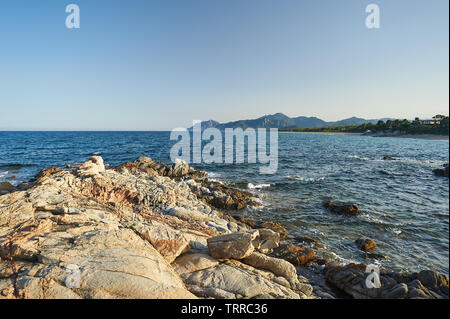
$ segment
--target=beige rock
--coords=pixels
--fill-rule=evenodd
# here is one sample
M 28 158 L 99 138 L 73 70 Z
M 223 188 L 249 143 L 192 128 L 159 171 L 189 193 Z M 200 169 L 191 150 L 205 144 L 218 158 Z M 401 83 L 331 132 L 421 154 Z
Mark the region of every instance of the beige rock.
M 248 256 L 253 253 L 254 249 L 254 241 L 257 240 L 259 234 L 258 231 L 253 231 L 251 232 L 245 232 L 233 233 L 225 235 L 222 235 L 211 238 L 208 239 L 208 246 L 210 255 L 217 259 L 226 259 L 230 258 L 235 259 L 242 259 Z
M 172 265 L 176 273 L 180 275 L 191 273 L 197 271 L 214 267 L 220 263 L 217 260 L 206 254 L 198 253 L 186 253 L 176 259 Z
M 240 295 L 244 298 L 253 298 L 259 296 L 265 298 L 281 298 L 300 299 L 299 295 L 290 289 L 270 280 L 261 273 L 255 270 L 251 271 L 237 264 L 233 265 L 221 264 L 217 267 L 206 269 L 189 274 L 183 275 L 184 281 L 188 287 L 201 287 L 206 294 L 208 288 L 227 292 L 236 295 Z M 193 292 L 196 292 L 192 288 L 188 288 Z M 213 295 L 208 296 L 213 297 Z
M 259 244 L 257 248 L 260 252 L 267 254 L 272 252 L 274 248 L 275 248 L 279 247 L 280 239 L 280 235 L 279 233 L 269 229 L 267 229 L 261 228 L 263 229 L 258 229 L 259 233 Z
M 96 175 L 100 173 L 105 171 L 105 168 L 104 163 L 102 157 L 98 156 L 93 156 L 95 157 L 92 157 L 86 162 L 79 166 L 78 171 L 78 173 L 82 176 L 87 176 Z
M 241 260 L 245 263 L 259 269 L 265 269 L 270 271 L 279 276 L 285 277 L 287 279 L 293 278 L 297 279 L 297 275 L 296 268 L 292 264 L 282 259 L 267 256 L 261 253 L 253 252 L 253 253 Z

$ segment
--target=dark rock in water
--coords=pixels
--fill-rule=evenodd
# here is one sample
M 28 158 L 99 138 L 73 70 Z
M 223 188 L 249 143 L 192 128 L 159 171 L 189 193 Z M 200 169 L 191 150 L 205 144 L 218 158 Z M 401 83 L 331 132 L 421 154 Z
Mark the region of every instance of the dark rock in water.
M 16 188 L 13 185 L 8 182 L 0 182 L 0 195 L 6 194 L 14 190 Z
M 381 288 L 368 288 L 365 281 L 370 273 L 365 271 L 368 269 L 366 264 L 351 264 L 344 266 L 337 266 L 335 264 L 326 266 L 325 275 L 328 282 L 348 294 L 357 299 L 411 299 L 415 298 L 430 299 L 449 299 L 449 281 L 448 276 L 442 275 L 432 271 L 426 270 L 419 273 L 401 274 L 392 272 L 380 271 L 379 277 L 381 285 Z
M 270 256 L 287 260 L 296 266 L 304 266 L 309 262 L 315 260 L 315 251 L 302 245 L 301 247 L 297 246 L 293 244 L 283 244 L 278 247 L 274 249 Z
M 329 201 L 325 203 L 324 202 L 323 207 L 332 212 L 339 215 L 352 216 L 360 216 L 361 212 L 358 206 L 354 204 L 348 205 L 337 205 L 332 202 L 333 201 Z
M 383 159 L 384 160 L 394 161 L 398 159 L 396 159 L 390 156 L 384 156 Z
M 438 176 L 447 177 L 448 179 L 449 175 L 449 165 L 448 163 L 443 165 L 444 168 L 442 169 L 437 169 L 433 170 L 434 174 Z
M 295 240 L 301 242 L 308 243 L 315 247 L 316 248 L 323 248 L 323 244 L 318 240 L 315 239 L 308 236 L 301 237 L 301 236 L 299 237 L 294 237 Z
M 376 245 L 375 241 L 374 241 L 370 239 L 365 239 L 361 238 L 355 241 L 356 245 L 357 243 L 358 248 L 364 251 L 371 251 L 375 249 L 377 245 Z
M 287 236 L 287 232 L 285 228 L 281 226 L 282 225 L 278 222 L 259 221 L 255 221 L 251 220 L 238 215 L 233 215 L 232 217 L 237 221 L 250 227 L 254 229 L 269 229 L 274 231 L 280 234 L 280 239 L 285 239 Z

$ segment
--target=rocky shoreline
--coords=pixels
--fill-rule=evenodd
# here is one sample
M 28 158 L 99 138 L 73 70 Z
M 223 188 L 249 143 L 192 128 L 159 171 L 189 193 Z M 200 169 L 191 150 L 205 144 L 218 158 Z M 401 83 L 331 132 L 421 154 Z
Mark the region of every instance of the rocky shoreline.
M 413 274 L 400 274 L 380 270 L 381 288 L 366 288 L 366 264 L 338 265 L 316 257 L 316 250 L 320 248 L 320 243 L 311 238 L 299 238 L 300 245 L 289 240 L 286 230 L 277 222 L 247 220 L 238 214 L 239 209 L 261 205 L 254 194 L 236 189 L 208 179 L 205 173 L 193 169 L 179 159 L 171 166 L 145 157 L 114 167 L 105 167 L 102 157 L 93 157 L 84 164 L 64 169 L 52 168 L 43 170 L 32 180 L 14 187 L 4 184 L 0 190 L 0 298 L 218 298 L 222 299 L 265 298 L 317 299 L 340 298 L 448 298 L 448 277 L 428 270 Z M 357 205 L 338 206 L 330 202 L 323 205 L 330 212 L 354 218 L 360 214 Z M 362 239 L 357 244 L 365 251 L 372 251 L 376 245 L 368 239 Z M 74 278 L 73 268 L 77 271 L 76 285 L 68 285 L 68 278 Z

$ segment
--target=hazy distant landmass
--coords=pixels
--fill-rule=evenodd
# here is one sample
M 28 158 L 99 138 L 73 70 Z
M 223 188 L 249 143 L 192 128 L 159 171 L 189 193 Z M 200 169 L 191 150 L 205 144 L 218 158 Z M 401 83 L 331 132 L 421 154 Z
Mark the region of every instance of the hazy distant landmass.
M 256 119 L 251 119 L 241 120 L 224 123 L 220 123 L 216 121 L 212 120 L 202 122 L 202 129 L 211 128 L 225 129 L 226 128 L 240 128 L 244 129 L 249 128 L 276 128 L 280 129 L 299 128 L 313 128 L 335 126 L 362 125 L 362 124 L 371 123 L 375 124 L 381 120 L 385 121 L 394 119 L 389 118 L 377 119 L 366 119 L 355 117 L 353 117 L 333 122 L 328 122 L 316 117 L 310 117 L 300 116 L 291 118 L 282 113 L 277 113 L 272 115 L 265 115 Z

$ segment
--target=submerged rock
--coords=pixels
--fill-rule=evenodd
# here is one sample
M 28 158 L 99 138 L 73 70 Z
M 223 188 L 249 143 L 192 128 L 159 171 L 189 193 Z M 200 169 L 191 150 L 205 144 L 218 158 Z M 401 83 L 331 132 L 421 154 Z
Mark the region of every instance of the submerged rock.
M 390 156 L 387 155 L 383 157 L 383 160 L 388 161 L 393 161 L 398 160 Z
M 0 182 L 0 195 L 6 194 L 14 190 L 15 190 L 15 188 L 11 183 L 7 182 Z
M 337 205 L 330 201 L 323 203 L 323 207 L 332 212 L 339 215 L 350 216 L 360 216 L 361 212 L 358 206 L 354 204 L 348 205 Z
M 375 241 L 374 241 L 370 239 L 365 239 L 361 238 L 355 241 L 355 242 L 359 249 L 363 250 L 364 251 L 371 251 L 375 249 L 377 245 L 376 245 Z
M 442 169 L 437 169 L 433 170 L 434 174 L 438 176 L 447 177 L 448 179 L 449 175 L 449 165 L 448 163 L 443 165 L 444 168 Z

